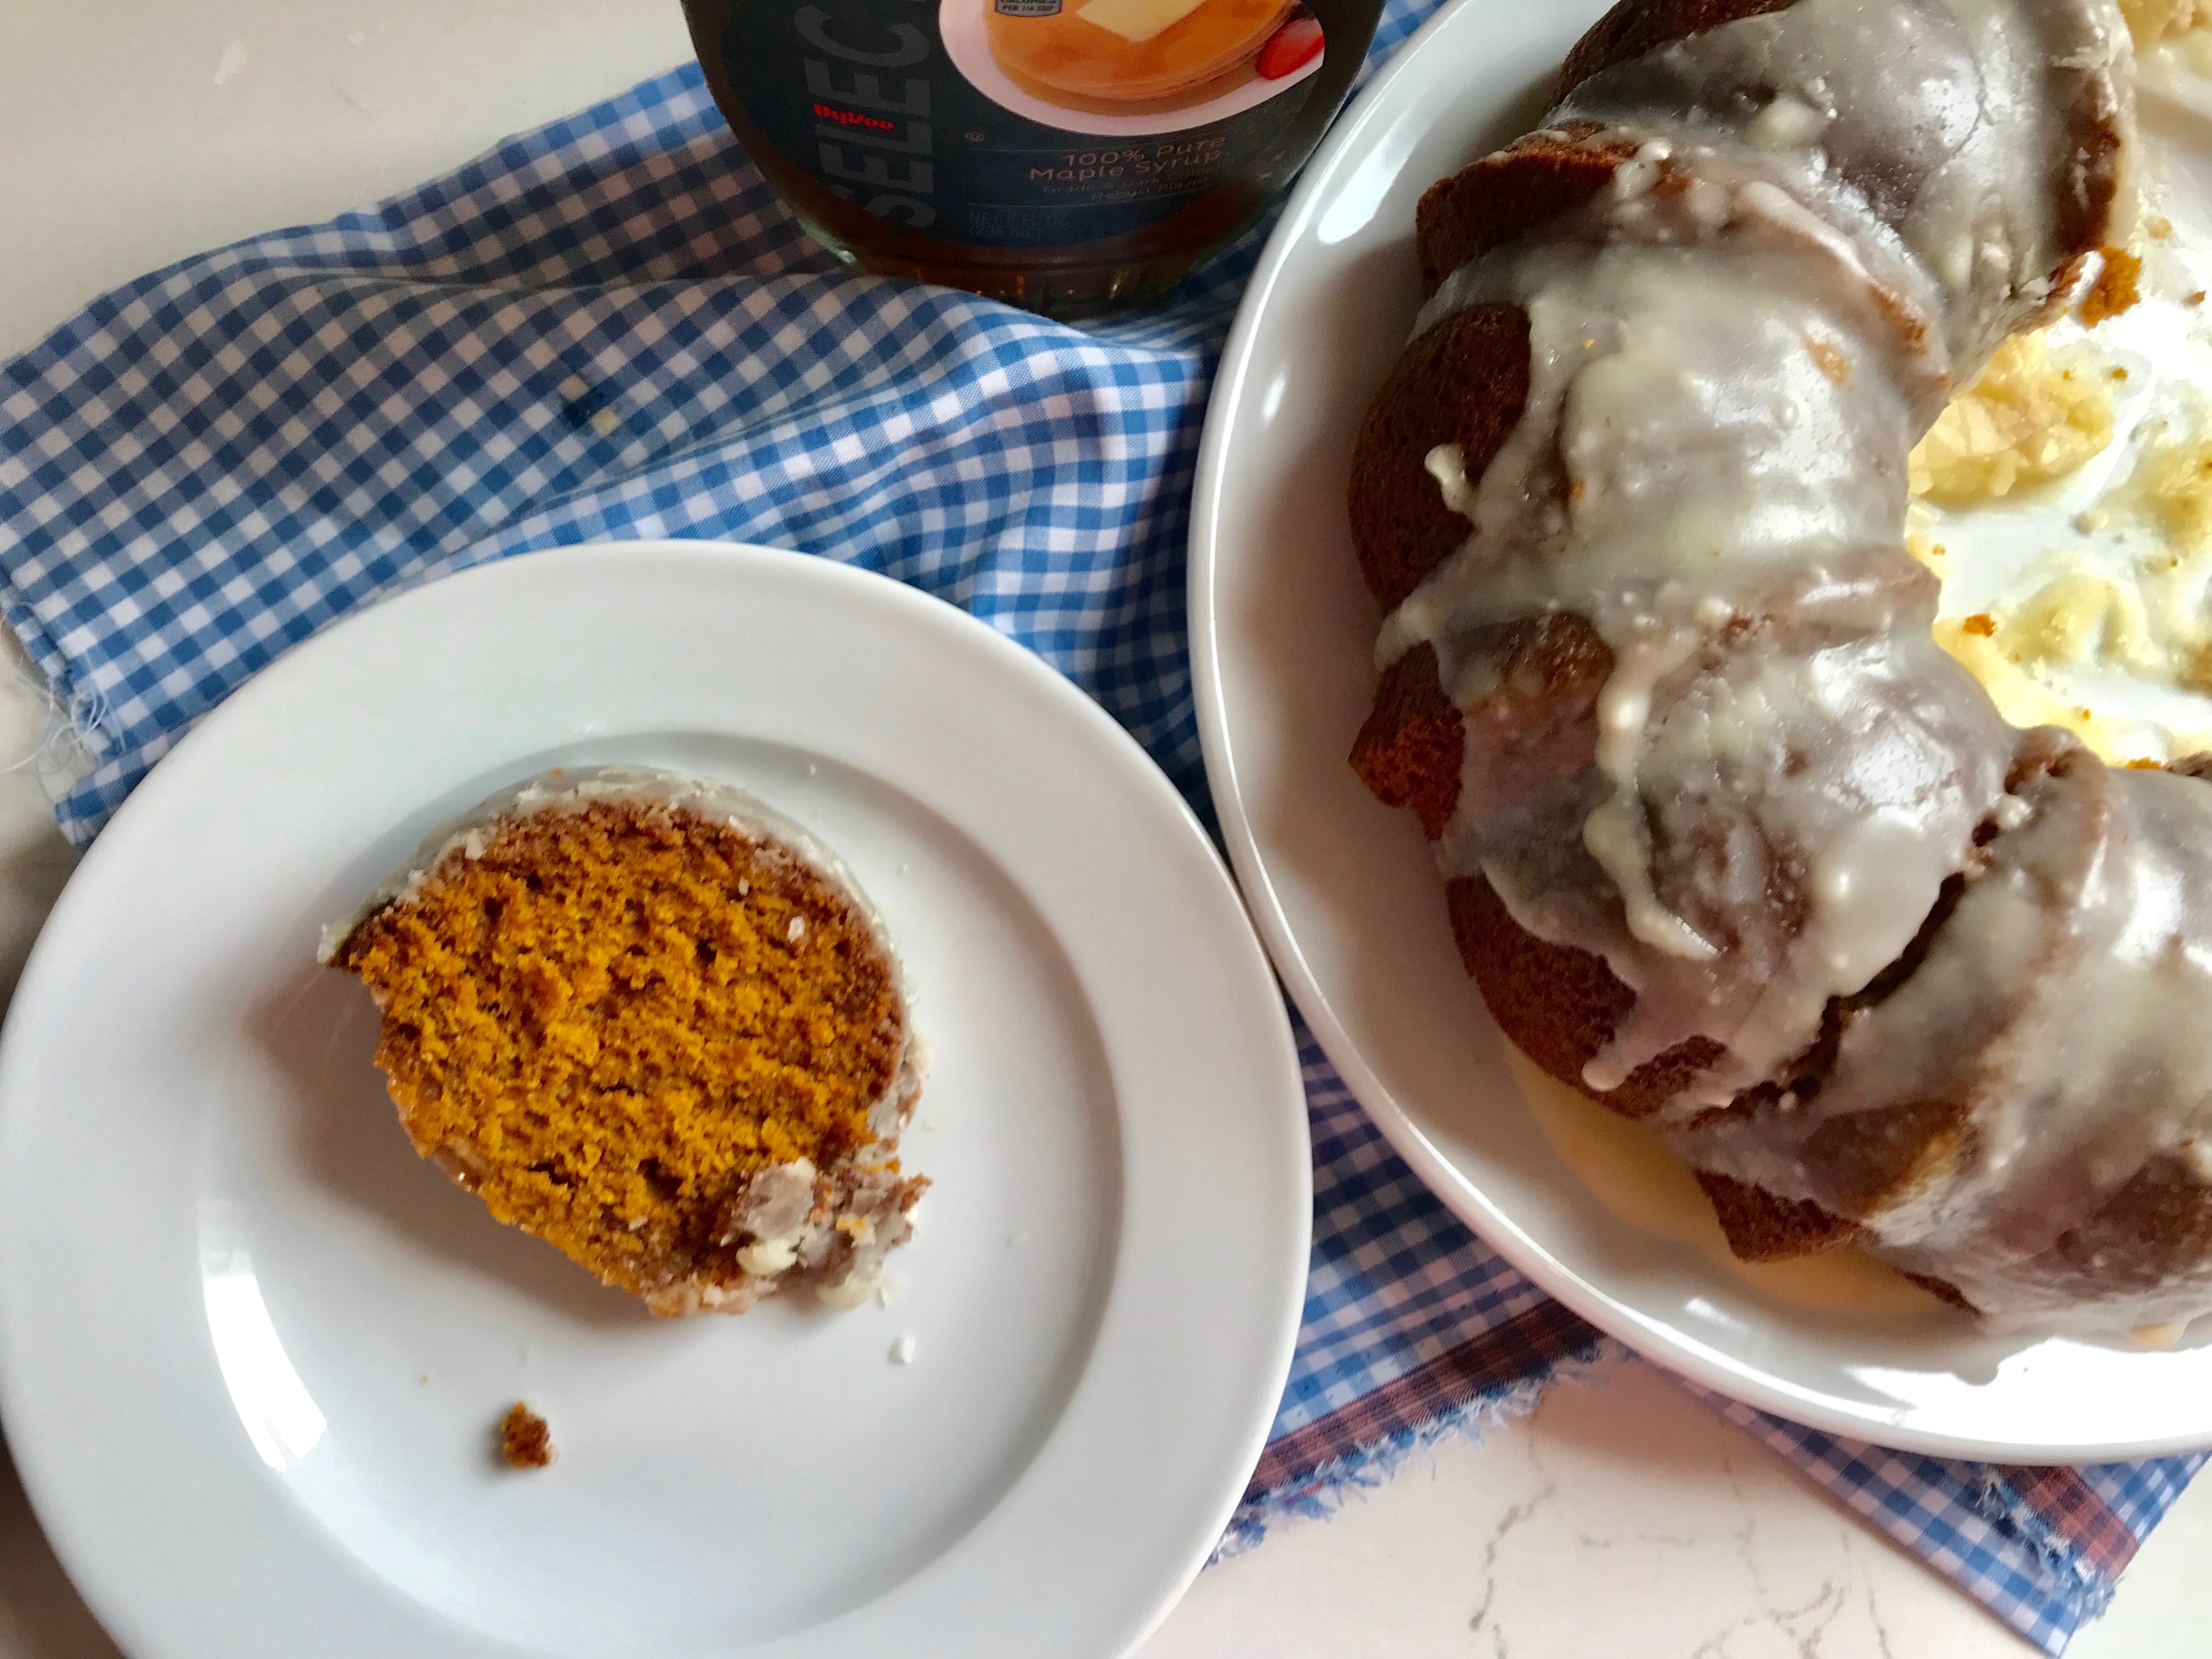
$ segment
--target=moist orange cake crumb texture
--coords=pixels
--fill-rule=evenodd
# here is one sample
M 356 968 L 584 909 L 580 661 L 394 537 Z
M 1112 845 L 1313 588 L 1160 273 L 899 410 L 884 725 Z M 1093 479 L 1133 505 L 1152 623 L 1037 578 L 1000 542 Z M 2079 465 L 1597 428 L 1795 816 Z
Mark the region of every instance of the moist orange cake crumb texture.
M 495 824 L 479 845 L 450 853 L 415 895 L 389 905 L 353 931 L 337 959 L 374 991 L 385 1015 L 377 1058 L 413 1143 L 480 1196 L 497 1218 L 538 1234 L 620 1287 L 641 1295 L 728 1249 L 724 1207 L 759 1170 L 802 1158 L 830 1169 L 871 1144 L 870 1109 L 893 1082 L 903 1042 L 900 993 L 865 915 L 780 849 L 711 822 L 623 802 Z

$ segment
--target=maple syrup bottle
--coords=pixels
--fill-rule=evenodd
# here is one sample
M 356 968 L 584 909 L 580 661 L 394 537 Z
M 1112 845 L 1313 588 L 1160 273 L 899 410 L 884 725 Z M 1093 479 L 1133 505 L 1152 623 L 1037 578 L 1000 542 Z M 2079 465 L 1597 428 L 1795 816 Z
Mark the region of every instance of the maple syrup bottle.
M 1343 100 L 1377 21 L 1382 0 L 684 0 L 692 35 L 714 94 L 740 140 L 810 231 L 847 261 L 866 270 L 959 287 L 1061 318 L 1089 315 L 1163 298 L 1201 257 L 1243 228 L 1308 156 Z

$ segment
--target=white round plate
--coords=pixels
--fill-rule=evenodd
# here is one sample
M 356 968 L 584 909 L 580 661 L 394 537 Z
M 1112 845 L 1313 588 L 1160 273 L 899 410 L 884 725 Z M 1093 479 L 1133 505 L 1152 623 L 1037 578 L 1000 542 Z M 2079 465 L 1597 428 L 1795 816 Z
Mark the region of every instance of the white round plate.
M 1121 1654 L 1142 1640 L 1218 1541 L 1277 1407 L 1304 1298 L 1311 1188 L 1304 1105 L 1283 1005 L 1229 881 L 1197 823 L 1131 738 L 1042 662 L 957 610 L 880 577 L 772 550 L 659 543 L 548 552 L 456 575 L 367 611 L 287 656 L 228 702 L 155 769 L 90 852 L 35 951 L 0 1051 L 0 1414 L 40 1516 L 90 1604 L 135 1659 L 678 1659 L 682 1656 Z M 663 1322 L 487 1213 L 407 1146 L 371 1062 L 376 1019 L 357 984 L 313 963 L 317 934 L 435 824 L 499 787 L 553 766 L 611 760 L 670 766 L 739 783 L 820 833 L 880 905 L 908 962 L 934 1066 L 904 1152 L 935 1182 L 894 1304 L 840 1316 L 794 1297 L 738 1317 Z M 560 1461 L 529 1475 L 495 1466 L 492 1426 L 516 1399 L 548 1418 Z
M 1372 801 L 1346 762 L 1372 699 L 1376 611 L 1358 579 L 1342 507 L 1351 447 L 1360 417 L 1407 337 L 1419 302 L 1411 237 L 1415 202 L 1426 185 L 1538 123 L 1567 49 L 1604 9 L 1605 0 L 1460 0 L 1431 20 L 1348 112 L 1303 179 L 1258 266 L 1219 370 L 1199 468 L 1190 571 L 1194 654 L 1208 772 L 1235 868 L 1280 974 L 1335 1066 L 1401 1153 L 1450 1207 L 1532 1279 L 1594 1323 L 1666 1365 L 1736 1397 L 1815 1426 L 1896 1447 L 2008 1461 L 2055 1462 L 2142 1456 L 2212 1443 L 2212 1337 L 2175 1352 L 1986 1334 L 1961 1316 L 1879 1321 L 1815 1313 L 1774 1302 L 1683 1248 L 1633 1231 L 1601 1206 L 1556 1155 L 1520 1101 L 1498 1036 L 1462 968 L 1449 933 L 1440 883 L 1413 819 Z

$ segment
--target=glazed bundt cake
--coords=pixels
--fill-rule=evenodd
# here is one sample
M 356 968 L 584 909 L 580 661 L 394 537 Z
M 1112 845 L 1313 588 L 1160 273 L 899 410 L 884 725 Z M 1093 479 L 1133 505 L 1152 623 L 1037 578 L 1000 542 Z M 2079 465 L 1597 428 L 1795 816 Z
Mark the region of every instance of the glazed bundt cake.
M 731 787 L 641 768 L 551 774 L 498 795 L 439 834 L 324 941 L 323 960 L 362 979 L 382 1016 L 376 1060 L 414 1146 L 505 1222 L 536 1235 L 659 1315 L 744 1311 L 763 1295 L 804 1285 L 849 1308 L 877 1289 L 885 1254 L 907 1240 L 925 1179 L 900 1173 L 896 1145 L 920 1091 L 920 1061 L 899 965 L 879 921 L 837 860 L 797 825 Z
M 1417 216 L 1425 309 L 1358 436 L 1348 505 L 1361 570 L 1382 608 L 1379 690 L 1352 762 L 1377 797 L 1414 811 L 1436 848 L 1463 959 L 1505 1034 L 1547 1072 L 1658 1129 L 1698 1175 L 1739 1254 L 1771 1259 L 1854 1242 L 1999 1322 L 2118 1329 L 2178 1323 L 2212 1309 L 2212 794 L 2196 766 L 2113 771 L 2064 732 L 2009 728 L 1978 683 L 1932 642 L 1937 582 L 1903 550 L 1908 453 L 2007 336 L 2055 313 L 2124 215 L 2132 52 L 2113 0 L 1626 0 L 1574 49 L 1546 128 L 1434 185 Z

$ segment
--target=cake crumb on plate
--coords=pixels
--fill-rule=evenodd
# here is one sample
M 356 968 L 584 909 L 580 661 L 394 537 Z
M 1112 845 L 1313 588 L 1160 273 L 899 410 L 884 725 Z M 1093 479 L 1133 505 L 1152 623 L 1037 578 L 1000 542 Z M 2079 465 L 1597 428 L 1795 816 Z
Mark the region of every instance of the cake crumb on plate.
M 549 1425 L 526 1403 L 518 1401 L 509 1409 L 499 1425 L 500 1453 L 507 1465 L 517 1470 L 544 1468 L 556 1461 L 559 1453 L 550 1439 Z

